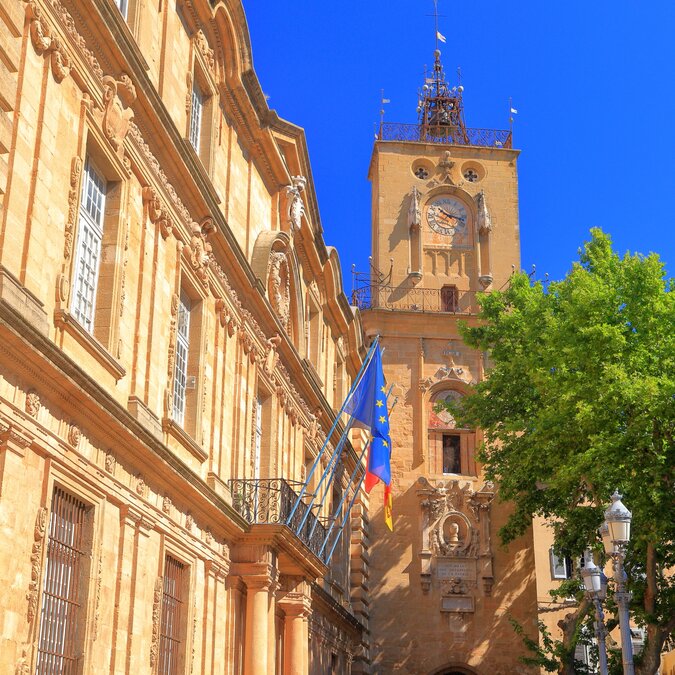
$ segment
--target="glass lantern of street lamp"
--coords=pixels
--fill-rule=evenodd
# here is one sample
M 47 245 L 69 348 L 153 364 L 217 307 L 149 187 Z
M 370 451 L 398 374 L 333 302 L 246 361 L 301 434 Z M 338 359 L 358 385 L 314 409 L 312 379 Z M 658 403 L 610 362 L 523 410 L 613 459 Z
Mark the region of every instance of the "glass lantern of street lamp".
M 600 574 L 600 590 L 598 594 L 598 597 L 603 603 L 607 596 L 608 578 L 601 569 Z
M 604 549 L 606 554 L 610 557 L 614 552 L 614 545 L 610 536 L 609 528 L 607 523 L 603 522 L 599 529 L 599 531 L 603 544 Z
M 600 568 L 596 566 L 592 560 L 589 560 L 581 571 L 581 573 L 584 585 L 586 591 L 593 594 L 600 594 L 602 585 L 601 582 L 601 572 Z
M 608 526 L 610 537 L 612 542 L 620 546 L 627 544 L 630 538 L 630 527 L 632 515 L 621 501 L 621 496 L 616 490 L 612 497 L 612 503 L 605 513 L 605 520 Z

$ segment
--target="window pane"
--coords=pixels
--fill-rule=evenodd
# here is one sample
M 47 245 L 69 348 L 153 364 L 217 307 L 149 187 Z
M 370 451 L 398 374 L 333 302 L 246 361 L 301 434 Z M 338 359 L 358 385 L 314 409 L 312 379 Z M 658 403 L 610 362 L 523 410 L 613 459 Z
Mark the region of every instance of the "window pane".
M 189 347 L 189 329 L 191 302 L 185 293 L 181 292 L 178 312 L 175 363 L 173 409 L 173 419 L 182 426 L 184 422 L 186 403 L 186 391 Z
M 190 131 L 189 139 L 196 152 L 199 153 L 200 147 L 201 124 L 203 105 L 203 96 L 195 84 L 192 91 L 191 102 Z
M 460 435 L 455 435 L 443 434 L 443 473 L 452 473 L 457 474 L 461 473 L 460 439 Z
M 93 332 L 93 327 L 101 252 L 106 190 L 106 182 L 87 159 L 84 171 L 78 230 L 73 286 L 71 311 L 80 324 L 89 332 Z

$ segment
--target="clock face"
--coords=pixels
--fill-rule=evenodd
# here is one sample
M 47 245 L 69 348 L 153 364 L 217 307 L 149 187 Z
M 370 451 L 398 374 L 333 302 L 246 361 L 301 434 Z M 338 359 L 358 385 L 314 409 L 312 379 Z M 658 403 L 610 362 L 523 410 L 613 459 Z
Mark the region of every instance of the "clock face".
M 463 235 L 467 233 L 467 212 L 466 208 L 459 200 L 446 196 L 440 196 L 433 199 L 428 203 L 426 214 L 427 221 L 432 230 L 440 234 L 448 236 L 452 236 L 456 234 Z

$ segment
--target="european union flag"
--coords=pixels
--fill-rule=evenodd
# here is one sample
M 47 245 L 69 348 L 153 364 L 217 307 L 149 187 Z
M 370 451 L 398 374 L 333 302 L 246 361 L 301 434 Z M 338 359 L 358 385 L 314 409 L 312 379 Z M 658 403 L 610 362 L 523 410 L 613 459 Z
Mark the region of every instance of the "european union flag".
M 345 406 L 345 411 L 371 431 L 372 438 L 369 455 L 368 471 L 388 485 L 391 479 L 390 463 L 391 443 L 389 435 L 389 423 L 387 405 L 387 395 L 382 367 L 381 351 L 378 344 L 375 350 L 374 354 L 352 396 Z

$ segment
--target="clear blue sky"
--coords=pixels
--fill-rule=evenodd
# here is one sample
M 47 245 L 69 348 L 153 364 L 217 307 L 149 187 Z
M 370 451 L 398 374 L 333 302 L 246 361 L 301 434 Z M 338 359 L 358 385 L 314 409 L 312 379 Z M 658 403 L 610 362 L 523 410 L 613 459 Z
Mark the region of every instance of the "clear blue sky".
M 467 126 L 507 129 L 509 96 L 516 110 L 514 143 L 522 152 L 519 161 L 520 215 L 523 269 L 536 264 L 538 277 L 548 271 L 552 278 L 563 277 L 592 226 L 599 226 L 611 235 L 618 251 L 658 252 L 673 275 L 675 253 L 675 4 L 666 0 L 640 3 L 626 0 L 587 2 L 494 2 L 453 3 L 439 0 L 440 30 L 448 38 L 441 55 L 451 84 L 457 67 L 461 65 Z M 283 3 L 273 0 L 244 0 L 252 41 L 254 65 L 270 104 L 282 117 L 305 128 L 326 243 L 339 248 L 347 294 L 351 289 L 350 266 L 366 269 L 370 246 L 370 185 L 366 178 L 379 108 L 380 89 L 385 89 L 387 121 L 414 123 L 418 87 L 422 84 L 424 66 L 434 60 L 433 0 L 367 0 L 335 2 L 305 0 Z

